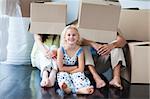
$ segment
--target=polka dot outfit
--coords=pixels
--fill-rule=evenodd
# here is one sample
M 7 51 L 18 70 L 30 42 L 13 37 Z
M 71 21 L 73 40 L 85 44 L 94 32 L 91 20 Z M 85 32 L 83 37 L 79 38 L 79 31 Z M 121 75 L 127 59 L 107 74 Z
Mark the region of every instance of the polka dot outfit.
M 58 72 L 57 75 L 57 79 L 59 84 L 66 83 L 68 87 L 72 90 L 73 93 L 76 93 L 78 89 L 85 87 L 90 86 L 90 80 L 85 76 L 83 72 L 70 73 L 72 74 L 65 72 Z M 62 49 L 64 56 L 63 61 L 64 65 L 73 66 L 74 66 L 78 63 L 77 60 L 78 56 L 80 55 L 83 50 L 81 47 L 79 48 L 73 57 L 69 57 L 63 47 L 60 48 Z

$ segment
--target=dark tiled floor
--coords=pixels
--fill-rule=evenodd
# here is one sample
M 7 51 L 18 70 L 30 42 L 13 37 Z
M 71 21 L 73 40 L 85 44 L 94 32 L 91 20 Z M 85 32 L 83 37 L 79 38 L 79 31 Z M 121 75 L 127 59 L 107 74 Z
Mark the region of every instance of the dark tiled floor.
M 91 95 L 74 95 L 76 94 L 70 95 L 65 95 L 63 96 L 60 92 L 59 94 L 56 92 L 60 91 L 55 89 L 57 88 L 51 88 L 45 89 L 40 87 L 40 79 L 41 81 L 39 74 L 40 74 L 39 70 L 30 66 L 14 65 L 7 65 L 1 64 L 0 67 L 0 99 L 107 99 L 105 98 L 114 99 L 149 99 L 149 85 L 137 85 L 139 84 L 132 85 L 123 80 L 123 82 L 124 90 L 120 91 L 116 89 L 107 87 L 100 89 L 96 89 L 94 93 Z

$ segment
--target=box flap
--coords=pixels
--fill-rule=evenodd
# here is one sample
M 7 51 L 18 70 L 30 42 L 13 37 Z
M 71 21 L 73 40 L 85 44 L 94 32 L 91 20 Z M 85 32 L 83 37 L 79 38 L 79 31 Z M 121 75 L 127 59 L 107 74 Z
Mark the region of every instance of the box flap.
M 114 40 L 116 39 L 117 35 L 117 33 L 113 31 L 106 31 L 102 30 L 88 29 L 79 28 L 79 30 L 81 37 L 85 37 L 84 38 L 98 42 L 109 43 Z
M 64 28 L 65 28 L 65 24 L 63 23 L 57 23 L 43 22 L 32 22 L 30 30 L 31 32 L 41 34 L 61 34 Z

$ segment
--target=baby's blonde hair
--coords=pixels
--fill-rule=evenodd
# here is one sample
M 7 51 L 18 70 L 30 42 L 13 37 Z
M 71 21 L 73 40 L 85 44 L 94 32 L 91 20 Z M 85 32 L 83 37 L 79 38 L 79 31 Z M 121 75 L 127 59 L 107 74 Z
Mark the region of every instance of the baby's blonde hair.
M 73 25 L 69 25 L 65 27 L 61 34 L 60 45 L 61 46 L 65 47 L 66 46 L 65 35 L 66 37 L 66 32 L 70 29 L 74 29 L 78 35 L 77 45 L 80 45 L 81 43 L 80 39 L 80 35 L 77 28 Z

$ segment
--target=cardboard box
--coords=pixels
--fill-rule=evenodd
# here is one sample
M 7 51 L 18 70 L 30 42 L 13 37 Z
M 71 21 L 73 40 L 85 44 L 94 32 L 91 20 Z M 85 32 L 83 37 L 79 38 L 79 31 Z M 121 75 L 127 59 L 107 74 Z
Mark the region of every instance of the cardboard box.
M 131 56 L 131 83 L 149 83 L 150 85 L 150 61 L 149 63 L 150 59 L 150 42 L 132 42 L 134 43 L 129 43 L 129 47 Z
M 34 33 L 49 34 L 61 34 L 61 33 L 66 25 L 66 12 L 67 7 L 65 3 L 55 2 L 46 2 L 44 3 L 31 3 L 31 23 L 30 32 Z
M 22 16 L 25 17 L 30 17 L 30 4 L 31 2 L 35 2 L 44 1 L 42 2 L 51 1 L 49 0 L 20 0 L 20 4 L 19 2 L 21 8 Z
M 119 2 L 102 1 L 100 0 L 82 0 L 79 12 L 79 19 L 78 24 L 79 30 L 82 36 L 88 39 L 100 42 L 106 42 L 106 43 L 110 42 L 115 39 L 116 39 L 118 23 L 119 23 L 119 19 L 121 7 Z
M 119 27 L 122 33 L 122 35 L 126 38 L 124 39 L 131 40 L 146 41 L 150 41 L 150 25 L 149 27 L 150 21 L 150 10 L 128 10 L 122 9 L 121 11 L 119 24 L 118 28 Z

